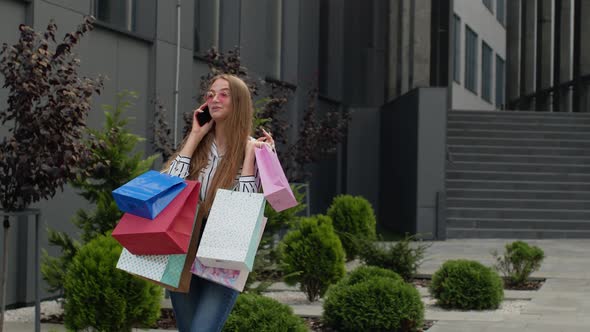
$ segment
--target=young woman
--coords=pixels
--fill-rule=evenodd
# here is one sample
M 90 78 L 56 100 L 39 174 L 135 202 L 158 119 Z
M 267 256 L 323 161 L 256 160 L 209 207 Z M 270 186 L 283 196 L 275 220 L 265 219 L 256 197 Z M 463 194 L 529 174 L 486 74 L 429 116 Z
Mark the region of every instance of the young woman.
M 208 215 L 217 189 L 221 188 L 249 192 L 258 192 L 260 183 L 255 163 L 255 148 L 267 143 L 274 148 L 274 142 L 270 134 L 264 132 L 265 136 L 257 139 L 251 138 L 253 115 L 253 105 L 248 87 L 241 79 L 232 75 L 220 75 L 213 78 L 206 95 L 206 102 L 194 112 L 191 132 L 185 139 L 179 150 L 166 165 L 169 174 L 201 182 L 200 197 L 200 213 Z M 192 275 L 189 293 L 171 292 L 171 299 L 179 332 L 211 331 L 221 331 L 224 324 L 236 301 L 238 291 Z M 202 125 L 197 121 L 197 114 L 202 112 L 203 106 L 208 106 L 212 120 Z

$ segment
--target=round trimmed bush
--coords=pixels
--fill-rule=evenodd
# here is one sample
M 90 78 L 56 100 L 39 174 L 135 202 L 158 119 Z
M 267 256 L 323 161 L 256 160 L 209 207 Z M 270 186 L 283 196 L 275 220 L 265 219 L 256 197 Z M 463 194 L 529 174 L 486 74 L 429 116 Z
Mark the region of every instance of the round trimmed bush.
M 329 286 L 342 278 L 345 273 L 345 253 L 339 238 L 334 231 L 331 220 L 328 216 L 319 215 L 306 218 L 302 218 L 301 222 L 291 231 L 286 234 L 279 247 L 286 282 L 292 285 L 299 283 L 302 291 L 306 293 L 309 301 L 314 301 L 324 295 Z
M 80 249 L 73 259 L 67 271 L 64 282 L 65 302 L 65 326 L 71 330 L 77 330 L 93 329 L 99 331 L 131 331 L 132 327 L 137 326 L 148 327 L 153 325 L 160 315 L 160 302 L 162 295 L 162 291 L 160 287 L 147 281 L 133 276 L 116 268 L 122 248 L 116 240 L 109 235 L 102 235 L 89 242 Z
M 372 241 L 376 239 L 376 220 L 373 208 L 369 202 L 361 196 L 339 195 L 333 201 L 326 214 L 332 218 L 334 227 L 342 242 L 348 261 L 353 259 L 360 253 L 363 241 Z
M 397 281 L 403 281 L 401 276 L 395 272 L 390 270 L 374 266 L 361 266 L 350 272 L 342 281 L 342 284 L 351 285 L 366 281 L 373 278 L 377 277 L 381 277 L 390 278 Z
M 461 260 L 451 260 L 444 263 L 438 271 L 433 275 L 431 284 L 429 288 L 430 292 L 440 306 L 447 308 L 452 308 L 468 310 L 474 310 L 497 309 L 504 297 L 502 280 L 498 274 L 492 269 L 483 265 L 477 261 Z
M 347 284 L 351 280 L 346 278 L 329 289 L 323 308 L 324 312 L 323 319 L 325 324 L 338 331 L 415 331 L 422 327 L 424 315 L 424 307 L 419 292 L 413 286 L 398 279 L 380 276 L 376 276 L 354 284 Z
M 224 332 L 243 331 L 273 332 L 278 331 L 303 332 L 307 331 L 307 327 L 302 319 L 294 314 L 290 307 L 277 301 L 263 296 L 247 293 L 243 293 L 238 296 L 236 303 L 223 329 Z

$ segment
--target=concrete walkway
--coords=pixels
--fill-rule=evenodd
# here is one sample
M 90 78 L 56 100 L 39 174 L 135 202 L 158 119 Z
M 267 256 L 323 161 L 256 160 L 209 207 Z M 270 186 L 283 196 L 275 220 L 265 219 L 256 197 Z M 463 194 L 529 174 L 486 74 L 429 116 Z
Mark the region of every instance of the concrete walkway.
M 540 291 L 505 291 L 506 303 L 513 300 L 522 300 L 517 312 L 487 311 L 482 312 L 468 311 L 447 311 L 430 305 L 426 306 L 425 319 L 437 321 L 428 332 L 472 332 L 476 331 L 491 332 L 565 332 L 590 331 L 590 240 L 525 240 L 530 244 L 538 246 L 544 250 L 546 257 L 540 270 L 532 276 L 548 278 Z M 426 259 L 418 272 L 422 274 L 433 274 L 448 259 L 470 259 L 479 261 L 486 265 L 492 265 L 494 261 L 490 252 L 494 249 L 503 254 L 505 244 L 514 240 L 478 239 L 452 240 L 433 242 L 427 253 Z M 290 304 L 296 313 L 303 316 L 320 316 L 322 311 L 321 303 L 308 304 L 297 290 L 282 283 L 278 283 L 271 288 L 268 295 Z M 5 323 L 5 331 L 33 331 L 33 325 L 29 323 Z M 61 325 L 42 324 L 42 331 L 66 331 Z M 420 289 L 425 299 L 428 295 L 425 289 Z M 164 306 L 170 306 L 167 301 Z
M 508 308 L 512 302 L 518 302 L 517 310 L 475 311 L 452 311 L 444 310 L 432 305 L 426 305 L 425 319 L 437 321 L 428 332 L 472 332 L 477 331 L 492 332 L 545 332 L 563 332 L 590 331 L 590 240 L 526 240 L 529 244 L 538 246 L 544 250 L 546 257 L 539 272 L 534 273 L 533 277 L 547 278 L 546 282 L 539 291 L 505 291 L 505 303 Z M 475 260 L 489 266 L 494 265 L 494 259 L 491 253 L 494 249 L 503 254 L 505 245 L 515 240 L 471 239 L 469 240 L 452 240 L 433 242 L 419 271 L 422 274 L 432 274 L 446 261 L 452 259 L 466 259 Z M 312 304 L 290 304 L 296 313 L 303 316 L 320 316 L 322 311 L 321 303 Z M 273 290 L 293 293 L 294 289 L 283 284 L 277 284 L 273 286 Z M 419 289 L 426 303 L 429 295 L 426 289 Z
M 435 317 L 426 312 L 426 318 L 438 320 L 428 332 L 459 332 L 464 331 L 505 332 L 565 332 L 590 331 L 590 240 L 526 240 L 530 244 L 538 246 L 544 250 L 546 258 L 540 270 L 532 276 L 548 278 L 546 282 L 539 291 L 525 292 L 531 299 L 518 314 L 492 315 L 478 315 L 471 312 L 448 312 Z M 429 252 L 429 260 L 422 265 L 421 273 L 432 274 L 445 260 L 463 258 L 476 260 L 489 265 L 493 264 L 493 257 L 488 253 L 494 249 L 503 252 L 504 245 L 513 240 L 449 240 L 434 243 Z

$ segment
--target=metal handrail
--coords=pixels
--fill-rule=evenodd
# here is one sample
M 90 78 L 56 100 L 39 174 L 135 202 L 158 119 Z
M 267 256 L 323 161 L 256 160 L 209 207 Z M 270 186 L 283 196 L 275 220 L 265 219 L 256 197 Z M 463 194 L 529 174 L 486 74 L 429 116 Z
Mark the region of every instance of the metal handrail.
M 553 96 L 558 95 L 560 96 L 577 88 L 590 84 L 590 74 L 586 74 L 588 75 L 583 75 L 578 78 L 568 81 L 562 83 L 556 86 L 553 86 L 539 90 L 538 90 L 533 93 L 525 95 L 511 101 L 506 104 L 506 109 L 522 109 L 524 104 L 525 105 L 529 104 L 532 100 L 539 99 L 544 99 Z M 572 110 L 575 112 L 579 112 L 582 110 Z

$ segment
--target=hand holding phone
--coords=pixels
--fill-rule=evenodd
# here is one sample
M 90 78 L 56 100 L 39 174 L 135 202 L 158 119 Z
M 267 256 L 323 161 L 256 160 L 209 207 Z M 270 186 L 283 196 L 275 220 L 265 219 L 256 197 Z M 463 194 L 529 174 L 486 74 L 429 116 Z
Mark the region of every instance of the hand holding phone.
M 209 109 L 207 105 L 205 105 L 201 110 L 203 111 L 201 112 L 197 112 L 197 115 L 196 115 L 199 125 L 202 126 L 208 122 L 212 119 L 210 113 Z

